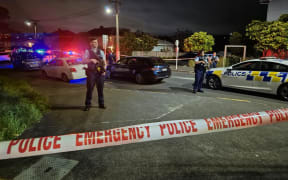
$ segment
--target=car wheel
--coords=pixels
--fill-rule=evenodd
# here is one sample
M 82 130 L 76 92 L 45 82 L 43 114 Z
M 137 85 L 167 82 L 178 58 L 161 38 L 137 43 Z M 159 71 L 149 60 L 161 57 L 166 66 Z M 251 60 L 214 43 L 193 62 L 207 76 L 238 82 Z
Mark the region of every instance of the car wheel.
M 135 79 L 137 84 L 142 84 L 144 81 L 143 76 L 139 73 L 137 73 Z
M 215 76 L 209 76 L 207 79 L 206 83 L 209 88 L 214 89 L 220 89 L 221 87 L 221 82 L 219 78 Z
M 164 79 L 157 79 L 156 82 L 159 83 Z
M 283 84 L 285 85 L 282 85 L 278 91 L 278 95 L 281 96 L 279 97 L 285 100 L 288 100 L 288 84 Z
M 61 77 L 61 79 L 65 82 L 69 82 L 69 80 L 66 74 L 62 74 Z
M 42 78 L 47 79 L 48 77 L 47 73 L 45 71 L 41 71 L 41 74 Z

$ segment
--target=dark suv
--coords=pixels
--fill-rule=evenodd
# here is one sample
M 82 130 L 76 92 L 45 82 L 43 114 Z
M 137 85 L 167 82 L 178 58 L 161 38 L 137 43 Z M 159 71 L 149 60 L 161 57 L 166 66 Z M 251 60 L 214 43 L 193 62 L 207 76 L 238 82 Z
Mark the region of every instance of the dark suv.
M 162 81 L 165 78 L 169 78 L 171 75 L 171 70 L 169 67 L 169 65 L 164 62 L 161 58 L 155 57 L 139 57 L 135 56 L 135 57 L 130 56 L 124 58 L 120 60 L 115 64 L 112 65 L 111 68 L 110 76 L 111 77 L 119 76 L 120 77 L 128 77 L 132 78 L 137 82 L 135 83 L 141 84 L 147 81 L 158 82 Z

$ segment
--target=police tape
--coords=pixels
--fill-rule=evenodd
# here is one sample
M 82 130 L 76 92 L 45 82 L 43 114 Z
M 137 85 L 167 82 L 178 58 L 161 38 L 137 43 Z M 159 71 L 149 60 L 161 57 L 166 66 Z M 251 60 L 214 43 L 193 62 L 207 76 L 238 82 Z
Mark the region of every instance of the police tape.
M 234 130 L 258 126 L 277 123 L 284 121 L 288 121 L 288 108 L 281 109 L 261 112 L 260 112 L 235 115 L 194 120 L 180 120 L 168 121 L 144 124 L 130 126 L 106 130 L 100 131 L 78 133 L 58 136 L 52 136 L 36 138 L 14 140 L 8 141 L 0 142 L 0 159 L 6 159 L 24 157 L 48 154 L 81 150 L 126 144 L 144 142 L 179 137 L 226 131 Z
M 195 58 L 181 58 L 175 59 L 171 58 L 173 59 L 162 59 L 165 61 L 174 61 L 179 60 L 177 61 L 188 60 L 195 60 Z

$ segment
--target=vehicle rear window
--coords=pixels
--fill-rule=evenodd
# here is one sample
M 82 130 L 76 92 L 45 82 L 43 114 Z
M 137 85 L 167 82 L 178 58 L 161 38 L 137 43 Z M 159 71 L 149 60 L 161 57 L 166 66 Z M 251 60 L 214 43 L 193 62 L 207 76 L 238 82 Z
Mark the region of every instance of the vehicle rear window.
M 137 62 L 138 64 L 153 65 L 161 64 L 165 64 L 165 63 L 161 58 L 153 57 L 151 58 L 137 58 Z
M 233 70 L 252 70 L 256 71 L 257 70 L 261 70 L 261 62 L 255 61 L 257 62 L 249 61 L 251 62 L 246 62 L 233 66 Z
M 155 64 L 161 64 L 166 63 L 160 58 L 151 58 L 151 61 Z
M 75 65 L 82 64 L 82 60 L 80 59 L 69 59 L 71 60 L 66 60 L 67 64 L 70 66 Z
M 288 66 L 286 66 L 281 64 L 269 62 L 266 62 L 262 63 L 262 71 L 266 71 L 281 72 L 288 72 Z

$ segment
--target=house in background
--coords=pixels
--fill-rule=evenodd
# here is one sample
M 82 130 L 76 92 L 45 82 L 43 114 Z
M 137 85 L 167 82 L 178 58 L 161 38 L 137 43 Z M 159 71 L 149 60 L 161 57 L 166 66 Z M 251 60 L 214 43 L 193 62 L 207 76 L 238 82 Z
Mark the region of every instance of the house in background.
M 102 47 L 103 47 L 103 43 L 102 45 L 103 39 L 103 35 L 108 35 L 108 41 L 107 48 L 109 48 L 113 50 L 113 51 L 115 50 L 116 38 L 116 28 L 114 27 L 109 27 L 99 26 L 101 27 L 97 28 L 91 30 L 87 32 L 89 37 L 89 38 L 96 37 L 98 40 L 99 46 Z M 122 28 L 120 28 L 119 31 L 119 38 L 123 37 L 126 32 L 130 32 L 130 29 Z
M 153 49 L 152 50 L 152 51 L 161 52 L 173 52 L 174 50 L 174 44 L 168 41 L 164 40 L 158 40 L 158 42 L 156 46 L 155 45 Z
M 288 14 L 288 0 L 266 0 L 268 4 L 267 17 L 267 21 L 272 21 L 276 20 L 283 14 Z

